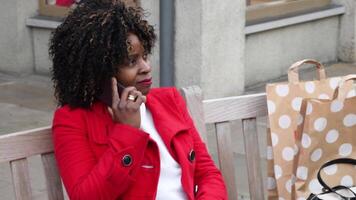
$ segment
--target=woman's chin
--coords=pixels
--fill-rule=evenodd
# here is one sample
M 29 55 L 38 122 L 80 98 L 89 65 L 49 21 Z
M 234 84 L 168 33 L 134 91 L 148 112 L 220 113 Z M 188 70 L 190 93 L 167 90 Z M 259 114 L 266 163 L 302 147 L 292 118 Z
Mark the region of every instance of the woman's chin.
M 138 91 L 139 90 L 143 95 L 147 95 L 149 92 L 151 88 L 151 86 L 147 86 L 143 87 L 142 86 L 140 87 L 136 87 Z

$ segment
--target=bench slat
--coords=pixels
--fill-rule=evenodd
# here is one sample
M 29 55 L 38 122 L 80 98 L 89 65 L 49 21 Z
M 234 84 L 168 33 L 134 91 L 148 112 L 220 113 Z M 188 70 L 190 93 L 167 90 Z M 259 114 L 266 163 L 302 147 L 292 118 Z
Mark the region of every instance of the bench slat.
M 16 200 L 28 200 L 32 199 L 31 187 L 28 169 L 28 163 L 26 157 L 25 159 L 21 159 L 12 161 L 10 162 L 12 177 Z
M 232 97 L 223 98 L 210 100 L 204 100 L 203 102 L 205 123 L 213 123 L 217 122 L 230 121 L 238 119 L 243 119 L 255 117 L 266 116 L 267 114 L 267 102 L 265 93 L 261 93 L 257 94 Z
M 59 174 L 56 162 L 54 155 L 54 153 L 48 153 L 46 154 L 42 154 L 41 157 L 43 164 L 45 173 L 46 181 L 46 185 L 47 189 L 48 197 L 49 200 L 63 200 L 64 198 L 61 180 Z
M 250 196 L 252 200 L 257 200 L 264 199 L 264 195 L 263 180 L 261 170 L 260 159 L 260 155 L 257 132 L 256 118 L 249 119 L 242 119 L 243 131 L 244 141 L 246 156 L 246 160 L 248 175 Z
M 49 152 L 53 151 L 53 146 L 51 132 L 51 127 L 44 127 L 42 128 L 34 129 L 0 136 L 0 162 L 7 162 L 18 159 Z
M 220 165 L 219 166 L 227 186 L 228 193 L 229 199 L 237 199 L 237 187 L 235 177 L 234 159 L 233 155 L 233 151 L 231 141 L 231 127 L 229 122 L 223 122 L 215 124 L 218 152 L 219 161 Z

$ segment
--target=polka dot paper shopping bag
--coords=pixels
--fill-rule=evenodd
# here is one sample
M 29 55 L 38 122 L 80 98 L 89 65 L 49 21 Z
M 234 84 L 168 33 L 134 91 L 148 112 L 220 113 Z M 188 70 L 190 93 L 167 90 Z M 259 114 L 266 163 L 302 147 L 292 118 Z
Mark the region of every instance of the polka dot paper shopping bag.
M 280 199 L 294 199 L 294 194 L 292 188 L 294 187 L 295 177 L 293 174 L 294 163 L 293 161 L 298 152 L 298 149 L 295 142 L 295 133 L 297 126 L 303 122 L 303 118 L 300 114 L 300 108 L 303 98 L 309 98 L 330 99 L 332 96 L 341 78 L 337 77 L 327 79 L 323 65 L 314 60 L 303 60 L 293 64 L 288 71 L 288 82 L 268 84 L 266 88 L 269 119 L 271 133 L 273 153 L 274 163 L 274 170 L 278 192 Z M 298 69 L 305 64 L 313 64 L 317 69 L 319 80 L 309 81 L 303 82 L 298 79 Z M 347 89 L 351 90 L 351 86 Z
M 297 144 L 299 148 L 299 153 L 295 160 L 296 164 L 296 180 L 295 187 L 296 199 L 301 200 L 307 199 L 310 193 L 318 194 L 322 193 L 322 187 L 319 183 L 317 176 L 318 171 L 323 164 L 331 160 L 339 158 L 356 158 L 356 97 L 353 92 L 350 92 L 348 88 L 353 85 L 350 79 L 356 79 L 356 74 L 344 77 L 332 100 L 324 100 L 312 98 L 303 100 L 300 113 L 304 117 L 304 121 L 297 129 Z M 356 168 L 351 165 L 345 165 L 339 164 L 329 166 L 321 171 L 321 175 L 324 181 L 331 187 L 341 185 L 349 187 L 356 186 Z
M 270 132 L 270 128 L 267 128 L 267 181 L 266 185 L 267 191 L 267 196 L 269 200 L 270 200 L 278 199 L 278 191 L 277 189 L 275 176 L 274 169 L 274 164 L 273 153 L 272 142 Z

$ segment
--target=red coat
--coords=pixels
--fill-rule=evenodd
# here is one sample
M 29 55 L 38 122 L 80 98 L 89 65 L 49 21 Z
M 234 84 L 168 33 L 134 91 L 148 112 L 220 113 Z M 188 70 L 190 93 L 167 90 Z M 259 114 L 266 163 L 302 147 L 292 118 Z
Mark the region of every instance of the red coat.
M 71 199 L 98 200 L 120 199 L 127 200 L 155 200 L 160 168 L 160 161 L 158 147 L 148 134 L 141 130 L 130 126 L 113 122 L 104 103 L 98 102 L 93 104 L 92 109 L 71 109 L 67 106 L 59 108 L 55 113 L 53 127 L 55 155 L 64 184 Z M 152 89 L 147 96 L 147 108 L 151 111 L 155 126 L 172 156 L 180 165 L 182 170 L 182 186 L 187 195 L 188 199 L 221 200 L 227 199 L 226 188 L 221 174 L 215 166 L 188 113 L 183 99 L 175 88 L 163 88 L 159 89 Z M 132 165 L 125 166 L 125 155 L 129 155 L 132 159 Z M 191 150 L 195 151 L 195 160 L 191 156 Z M 145 168 L 141 165 L 150 165 L 154 168 Z M 196 185 L 198 189 L 196 193 L 194 190 Z

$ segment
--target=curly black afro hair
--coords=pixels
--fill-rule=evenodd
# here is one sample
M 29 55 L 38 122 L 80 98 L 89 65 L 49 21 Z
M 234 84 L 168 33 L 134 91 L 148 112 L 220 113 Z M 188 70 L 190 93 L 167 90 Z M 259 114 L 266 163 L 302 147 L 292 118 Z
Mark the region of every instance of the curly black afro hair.
M 71 11 L 65 20 L 51 35 L 49 53 L 53 62 L 52 75 L 55 91 L 55 96 L 60 106 L 68 104 L 72 108 L 80 107 L 85 108 L 89 108 L 96 99 L 96 97 L 102 93 L 102 84 L 113 76 L 118 72 L 119 66 L 127 60 L 129 47 L 128 48 L 127 37 L 128 33 L 132 33 L 136 34 L 142 43 L 147 54 L 150 54 L 156 39 L 153 26 L 143 19 L 146 15 L 141 7 L 127 7 L 124 3 L 119 0 L 110 1 L 106 0 L 82 0 L 73 11 Z

